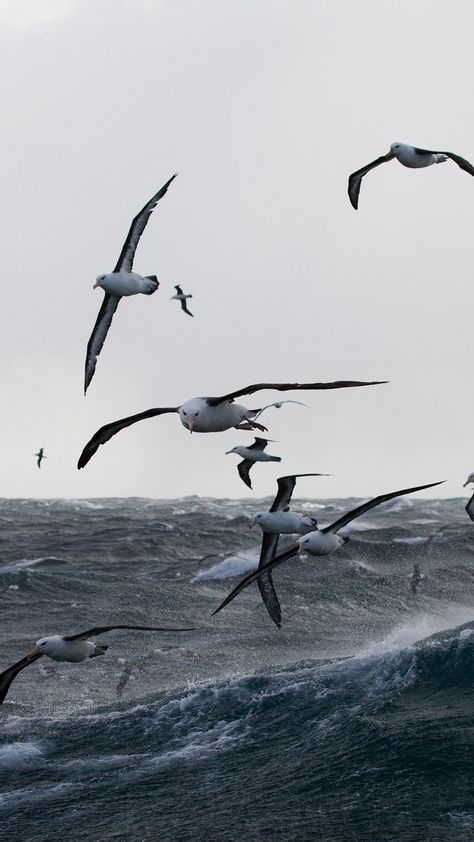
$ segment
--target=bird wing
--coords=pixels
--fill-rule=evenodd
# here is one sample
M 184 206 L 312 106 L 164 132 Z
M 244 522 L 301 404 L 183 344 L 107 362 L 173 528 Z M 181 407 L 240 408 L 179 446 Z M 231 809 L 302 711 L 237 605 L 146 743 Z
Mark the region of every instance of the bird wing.
M 356 171 L 349 176 L 348 187 L 348 194 L 352 205 L 356 210 L 358 207 L 358 201 L 362 178 L 371 170 L 385 162 L 389 161 L 395 157 L 395 154 L 390 152 L 386 155 L 380 157 Z
M 163 186 L 145 205 L 133 220 L 114 271 L 115 272 L 123 271 L 130 272 L 132 268 L 135 252 L 141 236 L 148 222 L 150 216 L 159 201 L 165 194 L 169 186 L 177 175 L 176 172 Z
M 174 287 L 178 295 L 182 295 L 183 293 L 182 289 L 180 285 L 174 285 Z
M 177 632 L 195 630 L 194 628 L 155 627 L 151 626 L 132 625 L 126 624 L 120 624 L 118 625 L 110 625 L 98 627 L 93 627 L 82 632 L 71 635 L 64 636 L 63 640 L 70 641 L 80 639 L 86 639 L 92 636 L 97 636 L 116 629 L 139 630 L 169 632 Z
M 181 299 L 181 306 L 182 310 L 192 317 L 193 317 L 193 315 L 187 307 L 186 301 L 185 299 Z
M 101 307 L 91 335 L 87 347 L 85 369 L 84 394 L 86 393 L 95 371 L 97 359 L 103 346 L 115 312 L 121 297 L 113 294 L 105 293 Z
M 353 520 L 369 510 L 381 504 L 394 498 L 439 485 L 445 481 L 441 481 L 410 488 L 399 490 L 378 496 L 359 506 L 344 515 L 332 524 L 320 530 L 322 533 L 335 533 Z
M 105 443 L 123 429 L 141 420 L 157 416 L 162 414 L 178 412 L 178 408 L 174 407 L 172 408 L 153 408 L 145 411 L 107 424 L 100 428 L 93 436 L 84 448 L 78 461 L 78 469 L 83 468 L 95 453 L 100 445 Z
M 278 628 L 281 628 L 281 609 L 271 573 L 265 573 L 257 579 L 257 584 L 264 604 L 267 610 L 269 615 Z M 259 564 L 259 568 L 273 559 L 275 556 L 278 544 L 279 535 L 270 534 L 264 532 L 263 534 Z
M 253 461 L 246 459 L 237 464 L 238 472 L 242 480 L 248 488 L 252 489 L 252 487 L 249 472 L 254 463 Z
M 3 702 L 8 692 L 10 686 L 18 674 L 25 668 L 42 656 L 42 652 L 34 655 L 25 657 L 0 673 L 0 704 Z
M 315 476 L 327 476 L 327 474 L 311 473 L 306 474 L 290 475 L 277 478 L 278 490 L 269 512 L 283 511 L 289 506 L 294 488 L 296 484 L 296 479 L 300 477 Z
M 456 163 L 459 167 L 473 176 L 474 176 L 474 168 L 472 164 L 466 159 L 454 153 L 446 151 L 439 151 L 427 150 L 419 148 L 414 147 L 415 152 L 422 155 L 445 155 Z
M 269 440 L 257 437 L 255 437 L 254 442 L 251 446 L 250 444 L 247 449 L 251 450 L 255 450 L 263 452 L 265 449 L 267 445 Z
M 334 382 L 305 383 L 307 384 L 291 383 L 284 384 L 278 383 L 265 383 L 253 384 L 236 391 L 220 397 L 208 397 L 207 399 L 209 406 L 216 406 L 226 401 L 232 401 L 236 398 L 245 395 L 249 395 L 262 390 L 276 390 L 280 391 L 297 390 L 323 390 L 375 385 L 389 382 L 387 381 L 332 381 Z
M 465 508 L 466 511 L 471 520 L 474 521 L 474 494 L 469 500 Z
M 298 545 L 292 548 L 264 564 L 255 571 L 244 577 L 241 581 L 230 593 L 213 613 L 214 616 L 216 614 L 237 596 L 240 592 L 257 579 L 271 570 L 278 565 L 297 554 L 299 548 Z

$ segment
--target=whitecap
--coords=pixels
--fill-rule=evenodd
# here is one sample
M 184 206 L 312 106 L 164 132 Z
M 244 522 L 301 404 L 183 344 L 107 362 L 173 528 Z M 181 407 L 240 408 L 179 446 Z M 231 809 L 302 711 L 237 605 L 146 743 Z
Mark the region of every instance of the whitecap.
M 258 562 L 258 551 L 254 550 L 250 550 L 238 555 L 229 556 L 218 563 L 206 569 L 198 571 L 198 572 L 191 581 L 193 582 L 205 580 L 217 580 L 229 578 L 249 572 L 257 568 Z

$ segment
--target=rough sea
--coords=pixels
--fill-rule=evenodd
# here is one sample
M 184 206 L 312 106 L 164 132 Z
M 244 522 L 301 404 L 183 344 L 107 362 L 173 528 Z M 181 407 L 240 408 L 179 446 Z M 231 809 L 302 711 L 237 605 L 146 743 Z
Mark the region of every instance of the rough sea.
M 273 576 L 284 614 L 281 632 L 271 623 L 254 584 L 215 617 L 209 616 L 242 575 L 257 564 L 261 533 L 248 528 L 249 516 L 272 502 L 192 498 L 169 501 L 142 499 L 0 500 L 0 671 L 23 656 L 41 635 L 72 633 L 99 624 L 120 623 L 195 626 L 197 630 L 175 634 L 115 631 L 99 638 L 110 647 L 105 655 L 79 664 L 58 663 L 43 657 L 19 674 L 0 710 L 0 838 L 13 842 L 83 842 L 109 840 L 179 842 L 207 840 L 354 842 L 470 842 L 474 837 L 474 527 L 464 511 L 465 500 L 398 499 L 368 513 L 344 530 L 351 540 L 331 558 L 297 558 L 276 569 Z M 292 509 L 313 514 L 324 526 L 358 502 L 352 499 L 324 502 L 294 499 Z M 419 565 L 420 582 L 412 592 L 413 564 Z M 295 542 L 285 535 L 282 548 Z

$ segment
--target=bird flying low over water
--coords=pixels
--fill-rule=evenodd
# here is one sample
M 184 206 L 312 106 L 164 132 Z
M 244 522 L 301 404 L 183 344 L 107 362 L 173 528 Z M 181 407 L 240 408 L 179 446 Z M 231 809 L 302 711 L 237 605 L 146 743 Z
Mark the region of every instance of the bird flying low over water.
M 474 521 L 474 493 L 470 498 L 468 502 L 465 507 L 465 509 L 471 521 Z M 474 473 L 470 473 L 466 481 L 463 485 L 463 488 L 470 484 L 474 484 Z
M 175 285 L 176 293 L 170 300 L 179 300 L 181 303 L 181 307 L 184 312 L 193 317 L 193 315 L 187 308 L 186 299 L 193 297 L 192 294 L 184 294 L 180 285 Z
M 208 433 L 225 431 L 233 427 L 246 430 L 255 429 L 265 432 L 266 428 L 252 419 L 259 413 L 260 409 L 251 410 L 234 402 L 235 398 L 268 389 L 281 391 L 296 390 L 325 390 L 384 384 L 388 381 L 333 381 L 335 382 L 301 384 L 297 383 L 262 383 L 250 385 L 238 390 L 219 397 L 199 397 L 189 400 L 177 407 L 155 408 L 112 422 L 100 428 L 85 446 L 78 462 L 78 469 L 83 468 L 95 453 L 100 445 L 105 443 L 123 429 L 141 420 L 168 413 L 178 413 L 182 424 L 192 432 Z
M 289 506 L 296 481 L 300 477 L 315 476 L 325 476 L 325 474 L 312 473 L 284 476 L 277 479 L 278 490 L 269 511 L 257 513 L 250 523 L 249 528 L 256 524 L 261 527 L 263 534 L 258 568 L 259 570 L 275 558 L 280 534 L 288 534 L 303 533 L 313 529 L 317 526 L 317 522 L 314 518 L 297 514 L 289 511 Z M 279 629 L 281 626 L 281 609 L 270 571 L 266 572 L 257 578 L 257 584 L 264 604 L 271 618 Z
M 133 220 L 117 263 L 112 273 L 104 274 L 97 277 L 94 288 L 101 287 L 105 293 L 103 301 L 87 347 L 85 371 L 84 393 L 86 393 L 95 371 L 97 359 L 103 346 L 115 312 L 122 297 L 142 293 L 150 296 L 158 289 L 159 283 L 155 275 L 142 276 L 132 271 L 133 261 L 138 243 L 152 213 L 158 202 L 166 193 L 169 186 L 177 174 L 174 174 L 152 198 L 146 204 Z
M 95 643 L 88 639 L 116 629 L 168 632 L 178 632 L 195 630 L 191 628 L 174 628 L 118 624 L 90 628 L 77 634 L 63 636 L 55 635 L 40 638 L 30 652 L 23 658 L 8 668 L 0 674 L 0 704 L 3 702 L 13 681 L 20 672 L 42 656 L 46 656 L 56 661 L 64 661 L 75 663 L 104 654 L 109 646 Z
M 45 448 L 41 447 L 38 452 L 34 454 L 37 458 L 37 464 L 38 468 L 41 468 L 41 463 L 44 458 L 48 458 L 44 455 L 44 449 Z
M 313 556 L 322 556 L 330 554 L 338 550 L 348 539 L 338 535 L 339 530 L 346 526 L 353 520 L 373 508 L 392 499 L 439 485 L 442 481 L 387 493 L 376 497 L 350 511 L 328 526 L 321 529 L 316 529 L 306 534 L 297 545 L 266 563 L 253 572 L 244 577 L 212 614 L 216 614 L 237 596 L 243 590 L 254 581 L 271 570 L 278 565 L 300 553 L 305 552 Z
M 257 462 L 280 462 L 281 458 L 276 456 L 272 456 L 264 452 L 269 440 L 261 438 L 255 438 L 254 444 L 247 446 L 236 446 L 225 454 L 235 453 L 244 458 L 242 462 L 238 463 L 237 467 L 239 475 L 244 483 L 251 489 L 252 487 L 249 472 L 252 466 Z
M 419 148 L 406 144 L 396 142 L 391 144 L 389 152 L 366 165 L 350 175 L 348 185 L 348 193 L 352 206 L 357 209 L 362 178 L 370 171 L 378 166 L 395 158 L 404 166 L 410 168 L 422 168 L 451 159 L 463 170 L 474 176 L 474 167 L 467 160 L 456 154 L 444 151 L 433 151 Z

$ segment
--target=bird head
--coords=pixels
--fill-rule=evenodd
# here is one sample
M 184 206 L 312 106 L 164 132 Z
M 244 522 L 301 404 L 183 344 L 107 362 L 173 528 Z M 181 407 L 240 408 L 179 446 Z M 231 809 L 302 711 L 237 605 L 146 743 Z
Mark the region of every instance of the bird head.
M 94 289 L 102 286 L 102 282 L 104 281 L 105 277 L 105 275 L 103 274 L 99 276 L 98 276 L 94 285 L 93 286 Z
M 29 652 L 27 657 L 31 657 L 35 655 L 49 655 L 54 649 L 54 642 L 62 638 L 56 635 L 41 638 L 37 640 L 35 645 L 31 651 Z
M 182 424 L 192 433 L 195 422 L 198 417 L 200 412 L 202 409 L 202 402 L 198 399 L 193 399 L 183 404 L 179 409 L 179 413 Z
M 246 449 L 241 446 L 237 446 L 226 452 L 226 455 L 233 453 L 235 453 L 239 455 L 242 455 L 242 450 L 244 450 Z
M 259 525 L 262 519 L 267 513 L 265 512 L 257 512 L 250 521 L 249 524 L 249 528 L 253 528 L 255 525 Z

